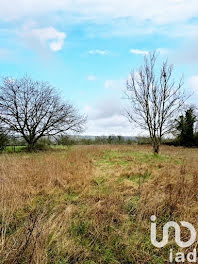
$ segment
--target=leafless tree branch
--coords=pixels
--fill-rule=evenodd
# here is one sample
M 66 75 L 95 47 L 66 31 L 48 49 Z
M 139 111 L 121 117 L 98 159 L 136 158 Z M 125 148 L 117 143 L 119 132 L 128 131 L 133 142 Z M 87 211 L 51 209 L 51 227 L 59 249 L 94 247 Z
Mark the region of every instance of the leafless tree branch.
M 156 52 L 151 52 L 149 55 L 145 56 L 143 65 L 136 72 L 132 72 L 128 81 L 127 82 L 126 91 L 125 93 L 130 103 L 130 108 L 126 110 L 126 115 L 130 122 L 136 122 L 140 128 L 148 130 L 153 144 L 154 152 L 158 154 L 162 137 L 169 133 L 171 131 L 175 115 L 184 104 L 184 95 L 182 90 L 183 82 L 183 78 L 177 84 L 173 77 L 173 65 L 169 65 L 167 61 L 162 62 L 162 64 L 157 70 L 157 56 Z
M 1 86 L 0 87 L 0 119 L 4 126 L 7 130 L 16 132 L 21 135 L 26 141 L 30 149 L 33 148 L 37 141 L 44 136 L 53 136 L 59 134 L 64 134 L 69 131 L 80 132 L 84 129 L 84 125 L 86 121 L 86 117 L 79 114 L 76 108 L 71 104 L 63 102 L 53 86 L 48 83 L 35 81 L 26 76 L 21 79 L 4 78 Z

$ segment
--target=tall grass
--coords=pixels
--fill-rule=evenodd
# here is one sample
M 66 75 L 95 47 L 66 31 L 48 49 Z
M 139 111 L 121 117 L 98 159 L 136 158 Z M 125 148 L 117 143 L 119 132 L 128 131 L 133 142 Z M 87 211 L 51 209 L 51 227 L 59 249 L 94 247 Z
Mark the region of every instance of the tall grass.
M 0 164 L 0 228 L 1 232 L 0 241 L 0 263 L 34 263 L 38 264 L 53 263 L 84 263 L 88 264 L 101 263 L 166 263 L 166 251 L 159 253 L 151 244 L 149 238 L 150 216 L 155 213 L 162 225 L 169 219 L 190 221 L 197 228 L 198 207 L 197 202 L 198 174 L 197 170 L 198 150 L 194 150 L 180 148 L 162 147 L 162 154 L 158 157 L 153 156 L 149 146 L 79 146 L 64 150 L 57 150 L 40 153 L 29 154 L 25 153 L 5 154 L 1 155 Z M 188 233 L 184 231 L 182 235 L 184 239 L 188 239 Z

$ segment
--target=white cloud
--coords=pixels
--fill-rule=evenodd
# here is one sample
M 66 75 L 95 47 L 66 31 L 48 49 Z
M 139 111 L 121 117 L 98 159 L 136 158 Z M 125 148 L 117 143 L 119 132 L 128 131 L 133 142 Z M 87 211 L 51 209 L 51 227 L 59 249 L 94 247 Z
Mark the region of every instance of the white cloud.
M 166 55 L 170 53 L 171 51 L 169 49 L 163 48 L 158 48 L 157 51 L 158 52 L 162 55 Z
M 102 37 L 108 38 L 114 36 L 130 36 L 156 33 L 166 35 L 170 37 L 192 37 L 197 32 L 198 24 L 196 19 L 198 12 L 198 0 L 135 0 L 131 1 L 127 0 L 55 0 L 47 0 L 43 1 L 37 0 L 14 0 L 6 1 L 0 0 L 1 7 L 0 12 L 0 20 L 10 21 L 15 20 L 22 22 L 29 20 L 33 20 L 52 25 L 60 23 L 61 24 L 65 23 L 67 27 L 83 23 L 85 35 L 91 38 Z M 107 55 L 107 50 L 92 50 L 91 54 Z M 62 45 L 59 41 L 59 43 L 54 42 L 51 46 L 52 50 L 60 50 Z
M 193 76 L 189 79 L 188 83 L 189 87 L 194 94 L 197 95 L 198 95 L 198 74 L 197 76 Z
M 99 136 L 106 135 L 104 136 L 113 135 L 131 136 L 135 135 L 136 131 L 132 130 L 132 128 L 124 116 L 120 115 L 114 115 L 114 116 L 104 119 L 92 120 L 88 120 L 86 134 L 89 135 L 97 135 Z M 138 135 L 138 130 L 137 133 Z
M 28 41 L 31 45 L 39 47 L 44 48 L 48 47 L 51 51 L 55 52 L 59 51 L 63 48 L 64 42 L 64 41 L 67 36 L 64 32 L 61 32 L 57 30 L 53 27 L 37 28 L 32 27 L 32 25 L 25 25 L 23 29 L 22 33 L 20 33 L 24 39 Z
M 97 101 L 93 102 L 85 107 L 84 112 L 88 115 L 88 120 L 86 134 L 89 135 L 112 135 L 133 136 L 139 134 L 140 130 L 129 123 L 128 119 L 123 115 L 126 104 L 126 100 L 122 99 L 123 92 L 119 89 L 123 88 L 122 85 L 125 82 L 121 80 L 107 80 L 105 83 L 107 89 L 117 89 L 109 93 L 109 95 L 104 98 L 97 98 Z
M 144 50 L 134 49 L 130 49 L 130 53 L 138 55 L 147 55 L 150 53 L 148 51 Z
M 60 51 L 63 47 L 64 43 L 64 39 L 63 38 L 56 41 L 51 42 L 49 45 L 51 50 L 55 52 L 58 51 Z
M 131 125 L 128 121 L 127 118 L 122 115 L 122 101 L 120 98 L 114 97 L 113 99 L 109 98 L 103 99 L 85 107 L 85 111 L 88 116 L 88 120 L 86 134 L 89 135 L 112 135 L 110 134 L 128 136 L 134 135 L 140 131 L 132 129 Z
M 110 53 L 106 50 L 101 50 L 98 49 L 94 50 L 90 50 L 88 53 L 92 55 L 107 55 Z
M 198 29 L 197 27 L 197 31 L 193 38 L 186 38 L 185 42 L 183 43 L 182 44 L 173 55 L 175 62 L 175 63 L 184 64 L 197 64 L 198 62 L 198 48 L 197 50 L 198 42 Z
M 125 86 L 125 81 L 123 80 L 106 80 L 104 85 L 106 89 L 122 90 Z
M 95 81 L 97 79 L 95 75 L 89 75 L 87 79 L 89 80 L 87 81 Z
M 138 55 L 148 55 L 149 53 L 150 52 L 146 50 L 134 49 L 130 49 L 130 53 Z M 157 48 L 156 51 L 162 55 L 169 55 L 167 54 L 171 53 L 171 51 L 167 49 L 163 48 Z
M 127 0 L 75 0 L 77 1 L 69 0 L 47 0 L 43 1 L 37 0 L 14 0 L 6 1 L 0 0 L 1 7 L 0 12 L 0 18 L 6 20 L 19 19 L 23 17 L 42 16 L 48 13 L 61 11 L 67 13 L 75 14 L 82 17 L 82 19 L 99 20 L 107 20 L 132 17 L 136 20 L 143 21 L 151 21 L 157 24 L 166 24 L 176 22 L 186 21 L 196 16 L 198 12 L 198 4 L 197 0 L 147 0 L 135 0 L 131 1 Z
M 191 38 L 197 36 L 198 28 L 198 24 L 196 23 L 191 23 L 190 22 L 186 23 L 172 24 L 171 27 L 167 26 L 166 29 L 162 30 L 164 32 L 161 32 L 169 36 L 178 38 L 182 37 Z

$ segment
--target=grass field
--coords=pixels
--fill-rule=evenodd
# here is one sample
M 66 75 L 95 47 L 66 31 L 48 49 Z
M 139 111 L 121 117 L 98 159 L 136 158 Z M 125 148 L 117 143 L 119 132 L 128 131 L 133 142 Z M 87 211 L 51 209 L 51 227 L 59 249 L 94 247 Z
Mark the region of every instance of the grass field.
M 16 263 L 20 264 L 27 263 L 44 263 L 65 264 L 81 263 L 88 264 L 109 263 L 113 264 L 148 263 L 168 263 L 168 254 L 170 247 L 175 248 L 174 233 L 169 235 L 172 239 L 165 248 L 161 249 L 154 248 L 150 241 L 150 216 L 154 214 L 157 216 L 159 225 L 159 237 L 162 225 L 170 220 L 179 221 L 183 220 L 188 221 L 198 228 L 198 149 L 188 149 L 168 147 L 162 147 L 160 156 L 153 156 L 150 146 L 77 146 L 69 148 L 29 154 L 24 152 L 18 153 L 3 153 L 0 158 L 0 195 L 1 199 L 0 212 L 0 263 Z M 182 239 L 187 239 L 189 235 L 187 231 L 183 230 Z

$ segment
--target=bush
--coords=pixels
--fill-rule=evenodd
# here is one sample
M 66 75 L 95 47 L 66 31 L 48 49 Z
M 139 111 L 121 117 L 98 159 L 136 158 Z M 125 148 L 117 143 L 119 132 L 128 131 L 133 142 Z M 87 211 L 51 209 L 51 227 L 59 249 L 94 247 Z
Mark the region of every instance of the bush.
M 148 145 L 152 144 L 151 138 L 149 137 L 137 137 L 136 140 L 138 145 L 141 145 L 150 144 Z
M 6 134 L 1 130 L 0 131 L 0 151 L 3 151 L 6 147 L 8 143 L 8 138 Z
M 57 144 L 60 145 L 66 146 L 73 145 L 75 144 L 75 140 L 74 140 L 69 136 L 62 135 L 60 136 L 55 140 L 57 140 Z
M 42 138 L 38 140 L 36 144 L 35 144 L 31 150 L 28 149 L 28 145 L 26 148 L 27 151 L 34 151 L 32 152 L 49 150 L 51 149 L 52 141 L 51 143 L 50 139 L 46 138 Z
M 177 138 L 173 138 L 175 139 L 167 138 L 169 139 L 164 139 L 162 142 L 163 145 L 174 146 L 180 146 L 180 140 Z

